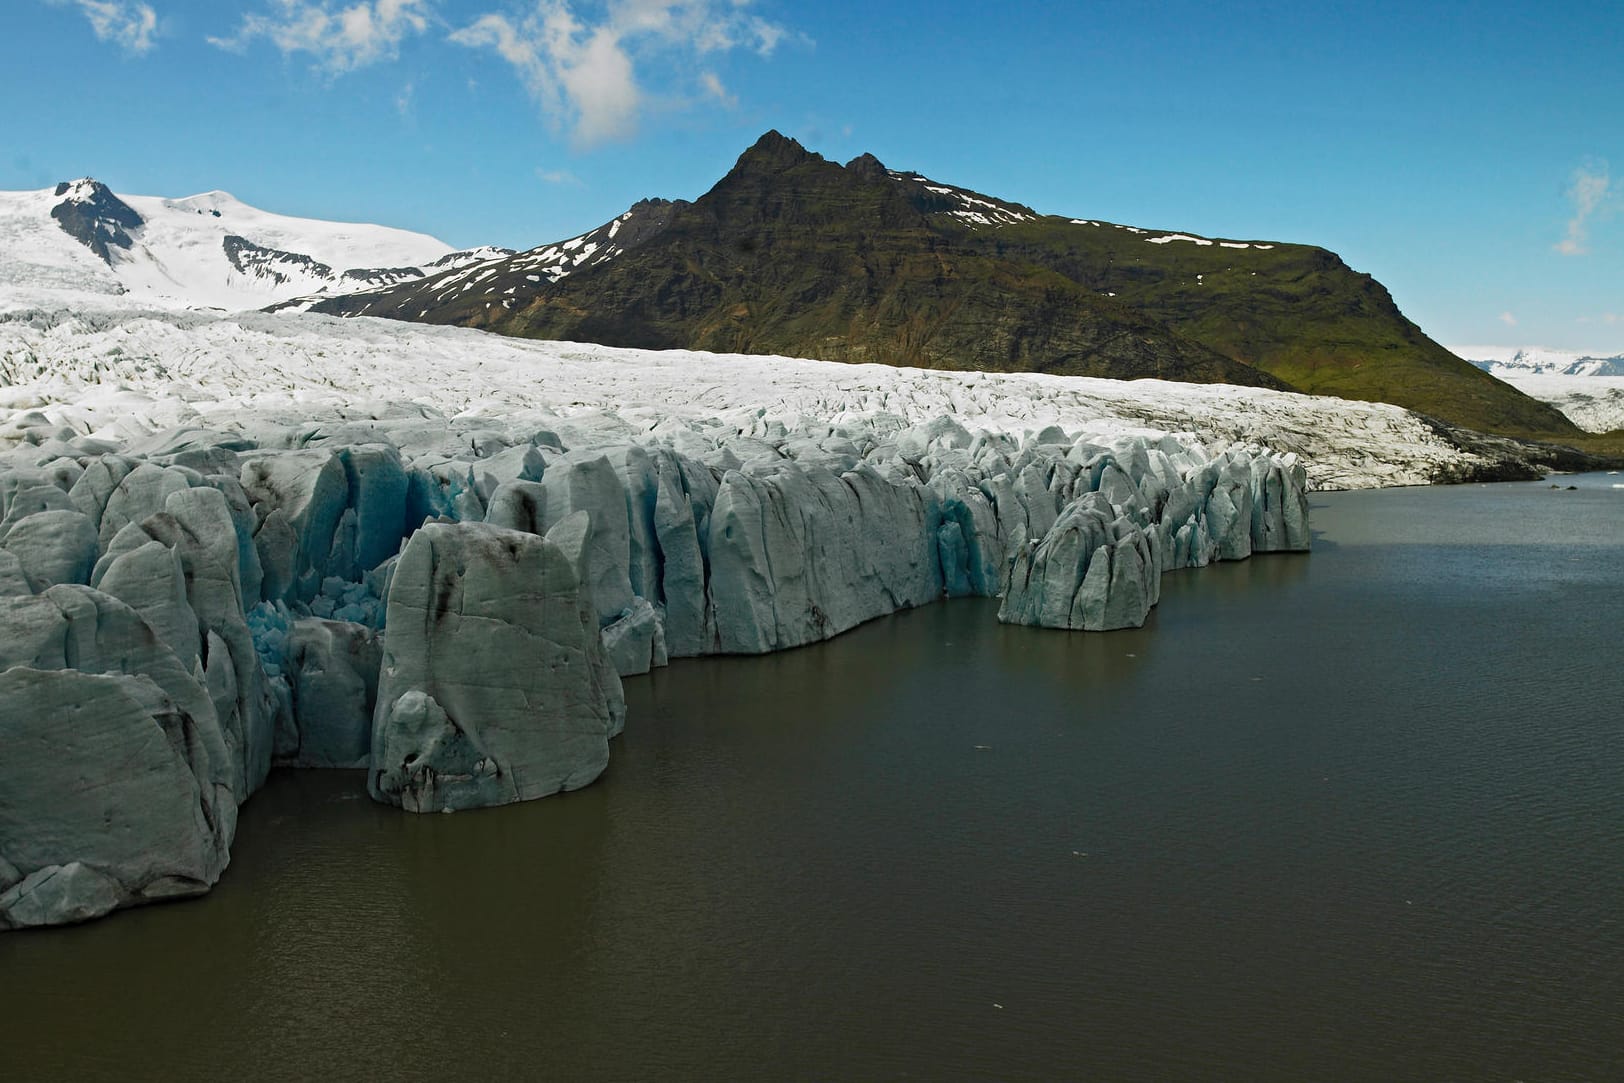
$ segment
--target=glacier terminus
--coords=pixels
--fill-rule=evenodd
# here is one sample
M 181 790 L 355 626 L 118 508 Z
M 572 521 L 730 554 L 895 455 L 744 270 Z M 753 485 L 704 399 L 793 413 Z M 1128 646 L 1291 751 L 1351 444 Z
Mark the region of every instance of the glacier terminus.
M 737 368 L 740 396 L 780 377 L 761 358 L 650 355 L 600 350 L 587 365 L 531 348 L 522 383 L 508 389 L 530 407 L 439 409 L 432 379 L 417 404 L 389 406 L 341 391 L 274 391 L 274 376 L 235 386 L 229 345 L 187 376 L 185 394 L 162 379 L 70 382 L 81 351 L 107 332 L 123 342 L 114 364 L 131 364 L 142 335 L 175 333 L 174 316 L 76 328 L 12 323 L 33 358 L 55 350 L 49 374 L 0 392 L 0 650 L 7 753 L 0 765 L 0 926 L 21 927 L 83 920 L 126 906 L 207 891 L 226 868 L 238 810 L 275 764 L 364 768 L 373 798 L 420 813 L 504 804 L 587 785 L 608 765 L 611 739 L 628 724 L 620 680 L 686 656 L 765 653 L 820 641 L 882 614 L 952 596 L 1002 596 L 1001 621 L 1098 631 L 1140 625 L 1157 601 L 1163 574 L 1263 552 L 1308 549 L 1307 470 L 1299 456 L 1253 443 L 1158 430 L 1088 409 L 1039 423 L 865 410 L 663 409 L 623 402 L 582 405 L 569 380 L 594 379 L 649 398 L 662 392 L 638 367 L 656 364 L 688 385 Z M 287 314 L 223 328 L 231 339 L 309 331 L 378 379 L 423 362 L 414 344 L 476 345 L 477 331 L 386 332 L 381 352 L 367 323 Z M 800 381 L 835 394 L 863 370 L 804 361 Z M 437 379 L 500 380 L 474 349 Z M 900 370 L 889 393 L 899 406 L 926 375 Z M 208 320 L 182 332 L 194 346 L 207 343 Z

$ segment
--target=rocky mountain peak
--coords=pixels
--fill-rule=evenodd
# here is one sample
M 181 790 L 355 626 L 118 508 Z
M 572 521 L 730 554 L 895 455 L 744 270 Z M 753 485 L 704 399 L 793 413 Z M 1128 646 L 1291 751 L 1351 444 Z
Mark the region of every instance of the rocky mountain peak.
M 105 184 L 87 177 L 58 183 L 53 194 L 61 200 L 51 210 L 51 215 L 68 234 L 88 247 L 111 266 L 112 260 L 110 246 L 129 250 L 134 244 L 127 231 L 138 228 L 144 224 L 142 217 L 131 207 L 118 198 Z
M 923 221 L 896 186 L 886 182 L 887 170 L 871 155 L 866 155 L 845 166 L 808 150 L 776 131 L 769 131 L 742 155 L 733 169 L 694 205 L 702 217 L 720 231 L 723 247 L 734 253 L 764 253 L 767 246 L 785 239 L 792 230 L 827 240 L 837 235 L 858 239 L 885 231 L 920 228 Z
M 775 130 L 769 130 L 740 156 L 731 175 L 748 174 L 774 174 L 783 172 L 809 161 L 823 161 L 822 157 L 807 150 L 799 143 Z
M 889 172 L 879 159 L 870 153 L 863 153 L 846 164 L 845 168 L 850 172 L 859 177 L 865 179 L 881 180 L 889 177 Z

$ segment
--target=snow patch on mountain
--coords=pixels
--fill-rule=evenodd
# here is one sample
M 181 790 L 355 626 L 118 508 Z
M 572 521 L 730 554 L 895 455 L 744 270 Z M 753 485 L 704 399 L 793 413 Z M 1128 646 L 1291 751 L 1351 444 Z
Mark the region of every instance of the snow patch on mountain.
M 391 312 L 396 308 L 423 313 L 448 303 L 466 299 L 499 299 L 510 308 L 515 294 L 610 261 L 664 228 L 680 201 L 642 200 L 614 219 L 586 233 L 562 241 L 519 252 L 503 249 L 474 250 L 485 256 L 463 260 L 439 269 L 404 293 L 376 299 L 358 299 L 355 315 L 370 315 L 380 305 Z M 316 298 L 290 307 L 306 309 Z
M 986 226 L 997 227 L 1036 220 L 1039 216 L 1027 207 L 992 199 L 966 189 L 934 181 L 920 174 L 893 170 L 886 170 L 893 179 L 922 189 L 928 196 L 924 209 L 929 213 L 946 214 L 974 228 Z
M 1192 243 L 1198 247 L 1206 247 L 1214 245 L 1227 249 L 1238 250 L 1254 249 L 1260 251 L 1272 250 L 1276 245 L 1266 243 L 1223 240 L 1218 240 L 1181 232 L 1171 232 L 1145 237 L 1148 243 L 1163 245 L 1174 242 Z M 1145 235 L 1153 232 L 1142 228 L 1094 220 L 1073 218 L 1069 220 L 1072 225 L 1084 225 L 1100 228 L 1108 226 L 1136 234 Z
M 1212 240 L 1181 233 L 1173 233 L 1147 239 L 1151 244 L 1164 244 L 1176 241 L 1190 242 L 1198 246 L 1210 246 L 1214 243 Z
M 1238 250 L 1253 249 L 1264 251 L 1272 250 L 1275 245 L 1255 242 L 1219 241 L 1186 233 L 1179 232 L 1159 235 L 1145 238 L 1150 243 L 1160 245 L 1176 242 L 1191 243 L 1199 247 L 1206 247 L 1216 244 L 1226 249 Z M 1130 227 L 1118 227 L 1130 229 L 1134 232 L 1139 233 L 1146 232 Z

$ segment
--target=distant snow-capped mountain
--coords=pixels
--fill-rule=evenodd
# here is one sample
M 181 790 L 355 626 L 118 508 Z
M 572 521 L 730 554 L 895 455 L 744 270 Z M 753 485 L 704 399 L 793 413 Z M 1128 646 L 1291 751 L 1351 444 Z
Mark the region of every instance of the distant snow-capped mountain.
M 1540 347 L 1454 346 L 1452 352 L 1530 396 L 1553 405 L 1583 430 L 1600 433 L 1624 428 L 1624 354 L 1608 356 Z
M 34 191 L 0 193 L 0 305 L 10 307 L 50 306 L 67 302 L 79 307 L 135 304 L 168 309 L 248 310 L 307 295 L 329 296 L 391 285 L 512 254 L 494 247 L 461 252 L 431 236 L 377 225 L 326 222 L 260 211 L 219 190 L 176 200 L 151 196 L 119 196 L 99 181 L 85 178 Z
M 1624 376 L 1624 354 L 1605 356 L 1575 351 L 1558 350 L 1545 347 L 1485 346 L 1452 346 L 1452 352 L 1495 376 L 1523 375 Z

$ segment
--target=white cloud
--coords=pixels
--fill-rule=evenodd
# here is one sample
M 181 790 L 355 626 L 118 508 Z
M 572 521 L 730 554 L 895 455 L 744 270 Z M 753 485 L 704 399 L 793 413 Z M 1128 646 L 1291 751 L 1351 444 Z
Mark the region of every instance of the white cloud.
M 240 49 L 255 38 L 267 38 L 285 55 L 309 53 L 318 67 L 337 74 L 397 56 L 400 43 L 409 35 L 423 32 L 430 22 L 429 0 L 364 0 L 336 10 L 329 0 L 272 0 L 270 14 L 246 14 L 237 33 L 229 38 L 208 38 L 211 43 L 227 49 Z
M 1515 327 L 1518 322 L 1514 314 L 1509 311 L 1504 311 L 1497 316 L 1498 320 L 1509 327 Z
M 1610 192 L 1611 182 L 1607 164 L 1583 166 L 1576 170 L 1568 194 L 1574 213 L 1567 223 L 1566 234 L 1554 247 L 1563 255 L 1579 255 L 1588 252 L 1589 219 L 1603 206 Z
M 80 9 L 89 21 L 98 40 L 113 42 L 131 53 L 139 55 L 148 52 L 154 45 L 153 39 L 157 29 L 157 16 L 151 5 L 128 0 L 48 0 L 54 6 L 63 6 L 69 3 Z
M 699 81 L 705 92 L 729 109 L 736 108 L 738 104 L 738 98 L 728 92 L 718 76 L 713 71 L 703 71 L 699 77 Z
M 569 0 L 534 0 L 531 11 L 516 21 L 502 14 L 487 14 L 452 34 L 450 40 L 473 48 L 491 48 L 514 69 L 551 124 L 568 130 L 579 144 L 590 145 L 631 136 L 651 95 L 639 74 L 666 60 L 747 49 L 767 57 L 789 32 L 747 11 L 749 0 L 609 0 L 596 19 L 581 17 Z M 708 95 L 727 105 L 737 104 L 713 71 L 706 71 L 697 77 Z
M 669 42 L 689 44 L 700 54 L 746 48 L 764 56 L 770 55 L 789 32 L 757 16 L 744 14 L 748 0 L 615 0 L 609 6 L 609 21 L 625 33 L 653 35 Z

